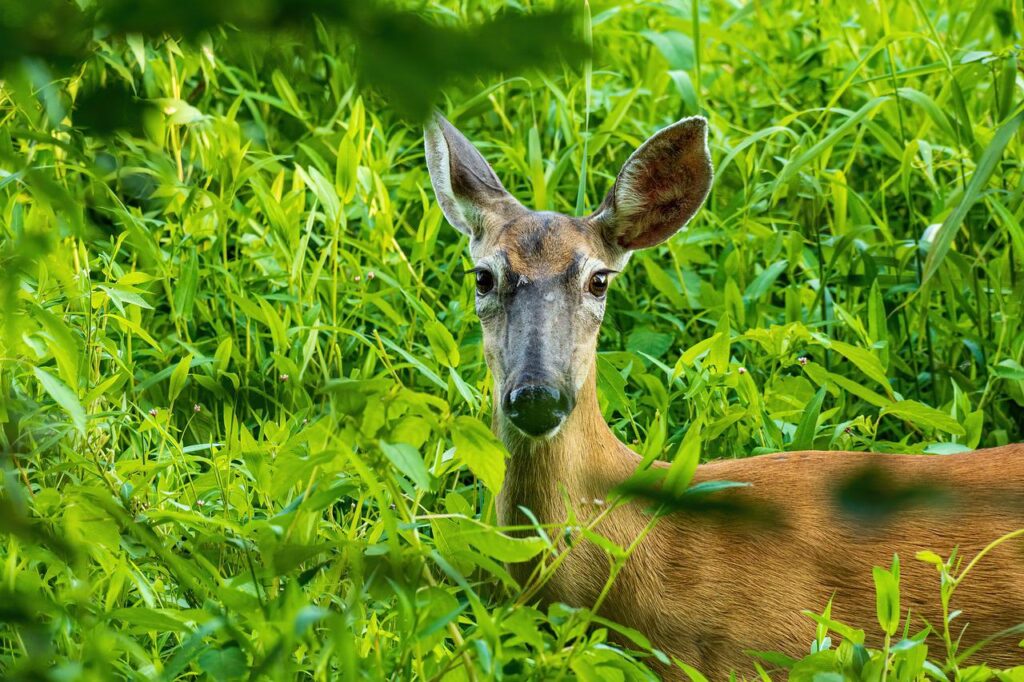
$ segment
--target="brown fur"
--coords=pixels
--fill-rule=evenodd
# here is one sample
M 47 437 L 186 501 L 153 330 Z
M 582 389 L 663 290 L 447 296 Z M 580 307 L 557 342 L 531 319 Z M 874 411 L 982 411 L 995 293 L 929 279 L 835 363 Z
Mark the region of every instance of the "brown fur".
M 726 679 L 732 669 L 750 675 L 754 666 L 744 650 L 780 651 L 795 657 L 807 654 L 816 626 L 801 610 L 821 611 L 833 596 L 833 618 L 869 632 L 869 643 L 878 644 L 872 566 L 889 566 L 894 553 L 901 555 L 901 608 L 910 608 L 914 633 L 927 622 L 941 629 L 938 571 L 913 557 L 920 550 L 931 550 L 946 558 L 955 547 L 967 561 L 991 541 L 1024 525 L 1020 486 L 1024 479 L 1024 445 L 1013 445 L 954 456 L 890 455 L 853 452 L 793 452 L 702 464 L 694 481 L 725 480 L 750 483 L 752 487 L 719 494 L 754 503 L 774 512 L 770 527 L 725 516 L 720 518 L 684 511 L 662 518 L 632 556 L 600 609 L 602 615 L 644 632 L 657 648 L 699 669 L 712 680 Z M 511 451 L 510 467 L 498 503 L 501 522 L 514 526 L 528 523 L 517 507 L 529 507 L 542 524 L 564 524 L 567 512 L 561 503 L 563 490 L 582 520 L 596 512 L 593 500 L 606 500 L 611 487 L 631 476 L 640 459 L 614 437 L 599 413 L 593 372 L 573 413 L 555 438 L 541 443 L 504 434 Z M 1024 621 L 1024 542 L 1004 544 L 981 562 L 956 592 L 952 608 L 965 612 L 953 622 L 958 629 L 967 625 L 964 646 Z M 876 526 L 850 517 L 837 506 L 836 487 L 868 466 L 879 466 L 891 481 L 945 483 L 955 496 L 936 507 L 923 506 L 896 514 Z M 588 542 L 577 542 L 540 597 L 585 607 L 593 605 L 607 578 L 609 562 L 603 550 Z M 612 512 L 597 530 L 621 546 L 628 546 L 650 520 L 644 504 L 636 501 Z M 984 649 L 981 658 L 993 666 L 1024 664 L 1018 636 L 997 641 Z M 530 576 L 531 564 L 511 566 L 520 582 Z M 679 669 L 661 669 L 665 679 L 687 679 Z M 941 647 L 941 640 L 933 636 L 929 644 Z

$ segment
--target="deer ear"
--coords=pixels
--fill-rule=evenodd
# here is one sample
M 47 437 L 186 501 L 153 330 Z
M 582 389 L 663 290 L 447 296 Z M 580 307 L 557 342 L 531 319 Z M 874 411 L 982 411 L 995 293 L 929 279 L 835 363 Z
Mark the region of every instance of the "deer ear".
M 665 241 L 688 222 L 700 208 L 710 189 L 713 173 L 707 142 L 707 120 L 696 116 L 683 119 L 653 135 L 630 156 L 620 171 L 611 190 L 600 207 L 590 218 L 602 231 L 607 242 L 627 250 L 651 247 Z
M 424 132 L 426 161 L 437 200 L 446 218 L 455 228 L 471 237 L 479 237 L 487 227 L 489 217 L 506 213 L 512 207 L 520 206 L 504 188 L 494 171 L 472 144 L 447 120 L 438 113 L 425 125 Z

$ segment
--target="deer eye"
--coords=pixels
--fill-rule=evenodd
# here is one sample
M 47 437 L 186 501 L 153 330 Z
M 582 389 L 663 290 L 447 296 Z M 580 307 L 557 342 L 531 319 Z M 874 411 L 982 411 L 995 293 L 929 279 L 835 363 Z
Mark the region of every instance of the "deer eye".
M 608 273 L 604 272 L 599 272 L 592 275 L 588 285 L 588 289 L 589 293 L 597 298 L 603 298 L 607 292 L 608 284 Z
M 494 286 L 494 278 L 492 273 L 485 269 L 480 269 L 475 272 L 477 293 L 479 295 L 484 295 L 490 292 Z

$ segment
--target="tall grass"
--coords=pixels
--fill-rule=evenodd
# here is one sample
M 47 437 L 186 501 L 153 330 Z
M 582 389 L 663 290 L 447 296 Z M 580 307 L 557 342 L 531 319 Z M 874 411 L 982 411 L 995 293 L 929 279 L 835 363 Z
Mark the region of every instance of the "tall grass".
M 502 449 L 486 429 L 491 400 L 463 240 L 446 224 L 430 192 L 418 129 L 357 84 L 356 58 L 344 35 L 322 26 L 307 39 L 248 45 L 230 28 L 200 40 L 94 38 L 94 54 L 71 76 L 58 78 L 40 62 L 27 62 L 0 90 L 0 432 L 5 480 L 0 505 L 0 674 L 25 679 L 345 678 L 636 678 L 651 652 L 636 632 L 634 653 L 604 643 L 613 624 L 559 604 L 541 612 L 522 595 L 501 564 L 553 551 L 551 527 L 532 539 L 514 539 L 495 529 L 492 500 L 504 470 Z M 1024 439 L 1024 96 L 1020 48 L 1024 11 L 1018 1 L 774 1 L 591 4 L 584 21 L 595 48 L 591 64 L 452 87 L 440 107 L 480 146 L 509 189 L 531 208 L 574 212 L 596 208 L 625 157 L 654 130 L 687 114 L 707 114 L 717 178 L 706 210 L 667 246 L 637 256 L 611 292 L 598 362 L 601 408 L 619 436 L 641 452 L 673 452 L 695 422 L 705 459 L 788 449 L 862 449 L 943 454 Z M 95 117 L 115 114 L 85 94 L 113 84 L 153 104 L 134 130 L 106 133 Z M 502 3 L 416 2 L 432 22 L 475 21 L 494 14 Z M 912 679 L 946 668 L 946 652 L 897 668 L 925 645 L 911 639 L 901 650 L 869 653 Z M 829 650 L 826 627 L 812 647 Z

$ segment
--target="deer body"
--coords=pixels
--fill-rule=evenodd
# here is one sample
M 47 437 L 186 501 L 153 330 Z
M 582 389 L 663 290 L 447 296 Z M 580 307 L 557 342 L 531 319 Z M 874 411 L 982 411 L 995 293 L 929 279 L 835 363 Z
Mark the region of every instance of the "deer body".
M 815 623 L 801 611 L 821 611 L 832 597 L 835 620 L 877 633 L 872 566 L 887 566 L 897 551 L 902 559 L 901 610 L 911 608 L 915 626 L 926 620 L 941 632 L 939 577 L 934 567 L 913 559 L 920 549 L 970 558 L 996 538 L 1024 526 L 1024 445 L 955 456 L 902 456 L 839 452 L 796 452 L 709 463 L 698 467 L 694 481 L 727 480 L 750 485 L 714 493 L 720 500 L 764 512 L 751 521 L 684 510 L 664 515 L 653 526 L 645 501 L 626 503 L 605 514 L 594 530 L 624 548 L 645 534 L 602 599 L 611 564 L 603 549 L 577 536 L 563 543 L 564 561 L 538 595 L 544 600 L 591 608 L 648 636 L 655 646 L 715 679 L 754 669 L 746 650 L 806 654 L 815 635 Z M 497 509 L 503 525 L 529 526 L 524 507 L 543 525 L 564 525 L 571 512 L 583 522 L 614 487 L 630 478 L 641 462 L 609 429 L 598 408 L 595 377 L 596 342 L 610 279 L 626 265 L 633 250 L 650 247 L 670 237 L 699 209 L 710 187 L 712 173 L 703 118 L 687 118 L 655 134 L 627 160 L 604 202 L 593 215 L 580 218 L 527 210 L 508 193 L 479 152 L 448 122 L 439 116 L 425 127 L 426 157 L 438 202 L 450 223 L 469 236 L 477 289 L 476 309 L 484 330 L 484 352 L 495 383 L 494 428 L 511 454 Z M 1024 542 L 1016 540 L 995 548 L 956 591 L 954 607 L 964 610 L 954 628 L 970 623 L 963 640 L 967 645 L 1024 621 Z M 846 484 L 865 471 L 878 483 L 900 487 L 935 486 L 940 496 L 877 518 L 854 518 L 839 502 Z M 1024 662 L 1018 637 L 1001 639 L 983 651 L 985 660 L 998 666 Z M 531 576 L 531 564 L 515 564 L 508 568 L 522 584 Z M 679 668 L 659 669 L 667 679 L 686 679 Z
M 712 680 L 726 680 L 731 671 L 753 674 L 753 663 L 746 650 L 783 652 L 795 658 L 806 654 L 815 636 L 815 623 L 801 611 L 821 611 L 831 597 L 833 619 L 868 631 L 870 644 L 878 646 L 872 566 L 887 566 L 896 552 L 901 558 L 901 606 L 911 609 L 912 634 L 924 628 L 926 622 L 941 630 L 939 576 L 934 567 L 913 558 L 918 551 L 931 550 L 946 558 L 956 547 L 966 563 L 995 538 L 1024 526 L 1024 502 L 1020 488 L 1024 446 L 1015 445 L 956 456 L 887 455 L 857 452 L 791 452 L 712 462 L 698 466 L 695 482 L 721 480 L 750 483 L 751 488 L 724 492 L 756 501 L 778 511 L 771 528 L 681 512 L 662 517 L 630 557 L 599 610 L 603 616 L 643 632 L 660 650 L 697 668 Z M 519 508 L 531 509 L 541 525 L 565 524 L 564 496 L 573 504 L 581 523 L 596 511 L 593 500 L 608 500 L 609 489 L 633 474 L 641 459 L 615 438 L 602 419 L 591 380 L 584 396 L 555 439 L 539 447 L 514 440 L 505 486 L 498 501 L 499 521 L 512 527 L 530 524 Z M 962 648 L 1024 621 L 1024 543 L 1012 542 L 996 549 L 977 565 L 956 592 L 950 609 L 963 609 L 953 633 L 969 622 Z M 874 525 L 848 516 L 838 506 L 834 485 L 872 465 L 883 468 L 893 481 L 928 482 L 955 493 L 957 497 L 903 513 Z M 593 607 L 609 577 L 609 561 L 603 549 L 586 542 L 575 543 L 541 597 L 580 607 Z M 645 505 L 637 501 L 612 511 L 596 530 L 620 546 L 628 547 L 651 521 Z M 980 659 L 995 667 L 1024 664 L 1019 634 L 986 646 Z M 509 566 L 522 584 L 534 567 L 526 563 Z M 678 668 L 658 670 L 665 679 L 688 679 Z M 928 643 L 942 650 L 942 640 L 934 635 Z

